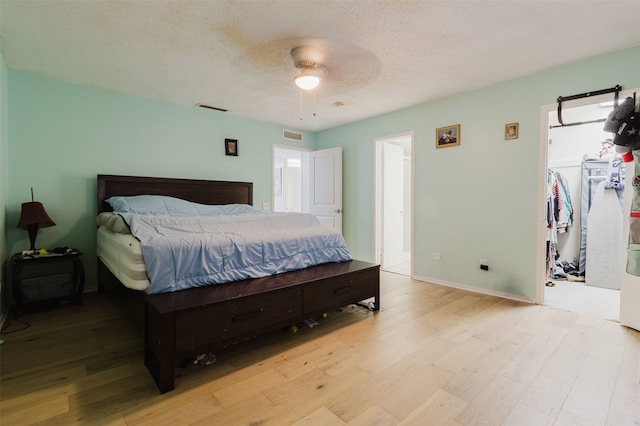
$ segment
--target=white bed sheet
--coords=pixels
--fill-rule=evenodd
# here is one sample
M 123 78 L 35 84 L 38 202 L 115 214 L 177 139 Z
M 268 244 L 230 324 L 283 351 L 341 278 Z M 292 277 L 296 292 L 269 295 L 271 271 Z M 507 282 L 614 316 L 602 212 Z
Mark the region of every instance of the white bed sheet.
M 129 234 L 116 233 L 109 231 L 103 227 L 99 227 L 97 233 L 97 256 L 121 283 L 127 287 L 134 290 L 146 291 L 150 284 L 147 274 L 145 264 L 142 255 L 141 244 L 133 235 Z

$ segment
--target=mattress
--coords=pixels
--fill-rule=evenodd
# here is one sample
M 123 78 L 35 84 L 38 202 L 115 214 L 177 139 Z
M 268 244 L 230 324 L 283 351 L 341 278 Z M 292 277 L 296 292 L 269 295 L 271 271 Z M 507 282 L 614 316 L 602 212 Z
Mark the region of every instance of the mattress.
M 205 205 L 165 196 L 141 195 L 128 197 L 110 197 L 107 201 L 114 209 L 114 213 L 102 212 L 96 217 L 99 228 L 98 256 L 120 281 L 128 287 L 143 290 L 150 294 L 176 291 L 196 287 L 227 283 L 277 274 L 325 263 L 352 260 L 341 233 L 321 224 L 315 216 L 309 214 L 264 212 L 247 205 Z
M 101 226 L 97 232 L 97 256 L 103 263 L 122 284 L 131 289 L 135 290 L 146 291 L 150 284 L 147 274 L 140 243 L 132 234 L 128 234 L 112 232 Z
M 152 294 L 177 291 L 195 287 L 227 283 L 254 278 L 259 278 L 325 263 L 352 260 L 342 235 L 331 228 L 322 225 L 314 215 L 299 213 L 269 213 L 255 211 L 237 215 L 230 214 L 214 215 L 184 216 L 120 213 L 131 230 L 131 234 L 139 240 L 150 283 L 147 293 Z

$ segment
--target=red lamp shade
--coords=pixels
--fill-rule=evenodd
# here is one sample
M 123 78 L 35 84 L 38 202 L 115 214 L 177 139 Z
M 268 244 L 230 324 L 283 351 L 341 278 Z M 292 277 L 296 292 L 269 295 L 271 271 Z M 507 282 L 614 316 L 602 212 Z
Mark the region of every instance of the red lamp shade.
M 46 212 L 43 206 L 40 202 L 33 201 L 23 203 L 20 217 L 16 228 L 28 230 L 31 245 L 30 250 L 35 250 L 35 241 L 39 227 L 48 227 L 56 225 Z

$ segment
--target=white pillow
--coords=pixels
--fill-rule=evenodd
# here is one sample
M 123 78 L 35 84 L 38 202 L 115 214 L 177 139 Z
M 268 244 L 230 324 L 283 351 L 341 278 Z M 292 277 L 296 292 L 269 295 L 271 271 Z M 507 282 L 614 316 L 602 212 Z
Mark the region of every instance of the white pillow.
M 240 215 L 261 213 L 262 212 L 251 206 L 243 204 L 215 205 L 208 205 L 196 203 L 173 197 L 156 195 L 140 195 L 136 196 L 113 196 L 105 201 L 111 205 L 114 213 L 128 213 L 150 215 L 187 216 L 218 215 Z

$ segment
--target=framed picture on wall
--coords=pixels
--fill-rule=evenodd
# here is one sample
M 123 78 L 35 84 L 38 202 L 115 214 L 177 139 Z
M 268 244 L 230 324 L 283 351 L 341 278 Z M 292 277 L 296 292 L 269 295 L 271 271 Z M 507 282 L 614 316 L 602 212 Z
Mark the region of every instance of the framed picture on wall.
M 225 139 L 225 154 L 228 156 L 238 156 L 238 140 L 232 139 Z
M 460 134 L 460 124 L 453 125 L 439 128 L 436 129 L 436 148 L 441 148 L 455 146 L 459 146 L 461 141 Z
M 505 125 L 505 140 L 509 140 L 518 139 L 518 135 L 519 123 L 510 123 Z

